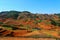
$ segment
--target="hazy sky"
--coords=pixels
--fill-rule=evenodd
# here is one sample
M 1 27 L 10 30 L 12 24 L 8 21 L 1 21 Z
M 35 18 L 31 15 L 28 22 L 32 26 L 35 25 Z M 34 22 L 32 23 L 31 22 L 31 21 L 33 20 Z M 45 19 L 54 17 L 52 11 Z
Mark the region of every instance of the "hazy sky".
M 11 10 L 24 11 L 29 11 L 34 13 L 38 12 L 36 13 L 59 13 L 60 11 L 60 0 L 0 0 L 0 11 L 7 11 Z

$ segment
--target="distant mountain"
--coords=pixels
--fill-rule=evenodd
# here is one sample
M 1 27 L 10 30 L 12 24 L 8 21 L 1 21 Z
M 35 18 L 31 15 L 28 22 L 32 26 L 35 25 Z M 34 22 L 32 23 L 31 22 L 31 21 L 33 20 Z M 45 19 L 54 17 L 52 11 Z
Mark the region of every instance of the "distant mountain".
M 52 20 L 54 16 L 55 17 L 60 16 L 60 14 L 55 14 L 51 15 L 47 14 L 34 14 L 30 12 L 26 11 L 21 12 L 17 11 L 2 11 L 4 12 L 0 12 L 0 18 L 10 18 L 17 19 L 25 17 L 32 18 L 33 19 L 35 18 L 46 19 L 50 18 L 49 19 L 51 18 Z
M 12 18 L 16 19 L 18 17 L 19 13 L 20 13 L 22 12 L 14 11 L 3 11 L 5 12 L 0 12 L 0 19 L 1 17 L 4 18 Z

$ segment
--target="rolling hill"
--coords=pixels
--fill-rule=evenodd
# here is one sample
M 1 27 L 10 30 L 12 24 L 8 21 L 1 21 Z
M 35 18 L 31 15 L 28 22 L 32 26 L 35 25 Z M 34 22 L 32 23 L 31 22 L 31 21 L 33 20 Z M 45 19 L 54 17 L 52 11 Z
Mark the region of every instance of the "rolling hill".
M 18 37 L 25 36 L 31 36 L 31 38 L 33 34 L 34 35 L 41 35 L 37 37 L 41 37 L 42 34 L 45 38 L 47 36 L 48 37 L 53 37 L 60 38 L 60 13 L 50 14 L 43 14 L 37 13 L 39 14 L 35 13 L 37 14 L 26 11 L 18 12 L 20 11 L 2 11 L 4 12 L 0 12 L 0 35 L 3 36 L 17 36 L 15 37 L 20 36 Z M 34 36 L 34 37 L 35 37 L 36 36 Z

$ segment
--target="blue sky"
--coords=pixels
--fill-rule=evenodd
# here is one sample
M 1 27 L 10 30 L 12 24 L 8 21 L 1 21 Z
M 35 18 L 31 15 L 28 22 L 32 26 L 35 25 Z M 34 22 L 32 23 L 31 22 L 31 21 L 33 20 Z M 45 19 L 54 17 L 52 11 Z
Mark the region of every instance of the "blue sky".
M 60 0 L 0 0 L 0 11 L 7 11 L 11 10 L 24 11 L 29 11 L 35 13 L 60 13 Z

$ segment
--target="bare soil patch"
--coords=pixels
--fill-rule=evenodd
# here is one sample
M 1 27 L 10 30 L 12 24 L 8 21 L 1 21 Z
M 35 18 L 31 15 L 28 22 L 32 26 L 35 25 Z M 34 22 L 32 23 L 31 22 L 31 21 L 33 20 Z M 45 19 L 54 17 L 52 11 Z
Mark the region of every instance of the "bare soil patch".
M 0 37 L 0 40 L 55 40 L 57 39 L 49 38 L 25 38 L 13 37 Z

